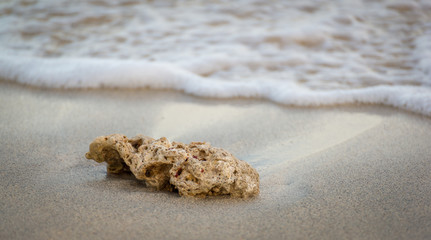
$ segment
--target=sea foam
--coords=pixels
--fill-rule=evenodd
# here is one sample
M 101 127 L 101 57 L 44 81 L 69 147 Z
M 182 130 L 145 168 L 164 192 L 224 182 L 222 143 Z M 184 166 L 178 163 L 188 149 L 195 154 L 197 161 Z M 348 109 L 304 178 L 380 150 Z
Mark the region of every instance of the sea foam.
M 212 3 L 159 1 L 155 3 L 145 3 L 130 1 L 91 1 L 72 5 L 68 1 L 16 2 L 0 5 L 0 78 L 29 85 L 52 88 L 97 88 L 104 87 L 127 88 L 147 87 L 157 89 L 174 89 L 198 96 L 223 98 L 238 97 L 264 98 L 279 103 L 300 106 L 321 106 L 356 103 L 383 104 L 431 116 L 431 5 L 425 2 L 393 1 L 374 2 L 346 1 L 338 5 L 330 1 L 291 1 L 287 3 L 243 0 L 234 3 L 222 2 Z

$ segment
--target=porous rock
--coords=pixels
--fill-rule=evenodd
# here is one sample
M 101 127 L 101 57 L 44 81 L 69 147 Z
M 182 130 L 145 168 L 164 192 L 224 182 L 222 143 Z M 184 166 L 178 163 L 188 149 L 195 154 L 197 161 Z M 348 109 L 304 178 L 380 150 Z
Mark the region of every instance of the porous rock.
M 201 142 L 194 142 L 187 144 L 176 142 L 171 142 L 165 138 L 155 139 L 141 135 L 129 139 L 125 136 L 120 134 L 111 135 L 98 137 L 91 143 L 86 158 L 95 160 L 97 162 L 107 162 L 107 172 L 112 173 L 131 172 L 138 180 L 145 180 L 147 186 L 154 187 L 160 190 L 178 191 L 181 196 L 230 195 L 234 197 L 250 197 L 259 194 L 259 175 L 256 170 L 244 161 L 238 159 L 228 152 L 220 148 L 212 147 L 209 143 Z

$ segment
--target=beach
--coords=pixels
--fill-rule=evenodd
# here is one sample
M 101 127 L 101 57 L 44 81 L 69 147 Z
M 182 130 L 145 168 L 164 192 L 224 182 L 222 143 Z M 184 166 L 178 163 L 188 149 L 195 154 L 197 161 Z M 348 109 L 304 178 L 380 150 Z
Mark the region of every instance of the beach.
M 263 0 L 214 1 L 132 0 L 46 1 L 20 0 L 0 3 L 0 182 L 0 239 L 410 239 L 431 239 L 431 3 L 427 0 L 336 1 L 324 0 L 267 1 Z M 86 159 L 90 143 L 97 137 L 116 133 L 132 137 L 139 134 L 183 143 L 206 142 L 226 150 L 255 168 L 260 176 L 260 194 L 253 198 L 241 199 L 222 196 L 202 198 L 182 197 L 176 192 L 156 191 L 130 174 L 108 174 L 105 164 Z M 184 172 L 181 165 L 176 174 Z
M 127 89 L 60 90 L 29 87 L 1 81 L 0 86 L 1 161 L 0 174 L 0 214 L 0 239 L 278 239 L 427 239 L 431 237 L 431 118 L 382 105 L 354 105 L 302 108 L 276 104 L 262 99 L 236 98 L 223 99 L 201 98 L 169 90 Z M 130 137 L 140 134 L 182 142 L 205 141 L 225 149 L 255 167 L 260 175 L 260 195 L 251 199 L 234 199 L 227 196 L 200 199 L 180 197 L 177 193 L 161 192 L 146 187 L 144 183 L 127 174 L 119 175 L 107 174 L 105 165 L 84 158 L 89 145 L 95 137 L 119 132 Z

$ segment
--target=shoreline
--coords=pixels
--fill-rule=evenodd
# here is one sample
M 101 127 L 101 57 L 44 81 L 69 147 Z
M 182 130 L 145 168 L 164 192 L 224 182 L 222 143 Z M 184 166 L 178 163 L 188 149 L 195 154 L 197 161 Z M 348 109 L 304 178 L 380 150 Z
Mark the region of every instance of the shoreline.
M 218 99 L 196 97 L 169 90 L 122 90 L 108 89 L 63 91 L 40 89 L 0 81 L 0 109 L 3 143 L 0 148 L 2 159 L 0 188 L 4 194 L 0 197 L 2 217 L 8 220 L 0 223 L 0 238 L 5 239 L 29 238 L 116 239 L 123 237 L 134 239 L 161 239 L 168 238 L 187 239 L 210 238 L 215 239 L 238 238 L 256 239 L 269 238 L 290 238 L 331 239 L 338 238 L 421 239 L 431 236 L 431 205 L 428 200 L 431 195 L 431 167 L 430 118 L 390 107 L 369 105 L 309 108 L 284 106 L 267 100 L 238 98 Z M 246 200 L 217 197 L 202 199 L 181 198 L 176 194 L 156 191 L 126 175 L 117 176 L 107 175 L 104 165 L 93 163 L 83 157 L 94 137 L 119 132 L 130 137 L 140 133 L 157 138 L 164 136 L 173 141 L 209 141 L 214 146 L 223 148 L 255 167 L 261 175 L 261 194 L 256 198 Z
M 214 101 L 222 103 L 224 102 L 229 103 L 233 101 L 235 102 L 247 104 L 259 103 L 263 103 L 277 106 L 281 108 L 313 110 L 323 110 L 325 109 L 330 110 L 337 109 L 351 111 L 356 111 L 355 108 L 370 108 L 373 112 L 377 108 L 387 109 L 415 116 L 431 119 L 431 114 L 430 116 L 413 111 L 382 104 L 368 103 L 342 103 L 330 105 L 314 106 L 299 106 L 291 104 L 285 104 L 261 97 L 245 97 L 241 96 L 237 97 L 215 97 L 199 96 L 184 92 L 183 90 L 169 89 L 154 89 L 150 87 L 125 88 L 123 87 L 109 87 L 87 88 L 55 88 L 36 86 L 28 84 L 24 84 L 0 78 L 0 84 L 8 87 L 26 89 L 29 91 L 37 92 L 42 94 L 46 93 L 66 95 L 71 94 L 85 95 L 94 93 L 102 96 L 108 94 L 113 94 L 119 97 L 124 96 L 124 92 L 134 93 L 135 97 L 139 97 L 143 93 L 164 94 L 162 93 L 178 95 L 184 95 L 184 97 L 193 99 L 201 102 L 210 103 Z M 380 109 L 376 111 L 382 111 Z

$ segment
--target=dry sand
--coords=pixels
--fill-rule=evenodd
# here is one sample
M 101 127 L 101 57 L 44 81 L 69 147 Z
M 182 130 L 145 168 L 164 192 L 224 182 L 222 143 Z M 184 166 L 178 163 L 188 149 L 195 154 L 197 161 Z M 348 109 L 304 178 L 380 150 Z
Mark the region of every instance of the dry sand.
M 61 91 L 34 89 L 0 82 L 1 165 L 0 170 L 0 239 L 272 239 L 431 239 L 431 119 L 394 109 L 378 106 L 360 106 L 325 108 L 292 108 L 263 101 L 242 99 L 220 100 L 197 98 L 170 91 L 128 90 Z M 170 139 L 184 142 L 197 141 L 209 141 L 215 146 L 222 147 L 256 167 L 261 176 L 261 194 L 258 198 L 246 200 L 217 197 L 203 199 L 181 198 L 178 194 L 154 191 L 128 175 L 115 176 L 106 174 L 105 166 L 85 159 L 84 155 L 90 142 L 97 136 L 119 132 L 131 136 L 140 133 L 155 137 L 165 136 Z

